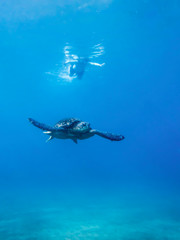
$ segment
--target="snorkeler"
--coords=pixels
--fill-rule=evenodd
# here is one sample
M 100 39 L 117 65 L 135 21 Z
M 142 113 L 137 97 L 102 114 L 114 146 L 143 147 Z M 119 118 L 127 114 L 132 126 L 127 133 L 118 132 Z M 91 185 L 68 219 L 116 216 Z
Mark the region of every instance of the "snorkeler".
M 74 78 L 75 77 L 79 79 L 81 79 L 85 71 L 86 66 L 89 61 L 89 59 L 84 57 L 81 57 L 77 59 L 77 61 L 71 63 L 70 65 L 69 72 L 69 76 Z
M 105 63 L 99 64 L 101 63 L 94 62 L 92 61 L 104 54 L 104 47 L 100 44 L 96 44 L 98 45 L 94 45 L 92 48 L 93 51 L 86 57 L 79 56 L 76 54 L 71 53 L 72 51 L 72 47 L 68 45 L 64 47 L 64 53 L 65 57 L 63 62 L 62 67 L 59 68 L 58 63 L 57 65 L 58 67 L 56 71 L 52 72 L 46 72 L 47 74 L 52 75 L 59 78 L 59 79 L 63 79 L 65 81 L 70 82 L 74 79 L 82 79 L 83 76 L 85 72 L 86 68 L 88 64 L 100 67 L 101 67 L 106 64 Z
M 51 71 L 45 73 L 56 77 L 58 81 L 72 82 L 73 79 L 82 79 L 83 76 L 87 67 L 87 65 L 91 65 L 101 67 L 105 65 L 105 63 L 99 63 L 95 60 L 104 54 L 104 48 L 102 44 L 98 44 L 96 45 L 95 45 L 91 48 L 92 50 L 90 54 L 84 56 L 80 55 L 80 56 L 76 54 L 72 53 L 72 47 L 68 45 L 67 44 L 64 48 L 64 59 L 60 66 L 59 64 L 55 64 L 57 65 L 57 70 L 53 71 Z
M 104 65 L 104 64 L 105 63 L 101 64 L 94 62 L 90 62 L 90 58 L 84 57 L 79 57 L 79 58 L 74 61 L 73 60 L 70 64 L 69 71 L 69 76 L 73 78 L 76 78 L 81 79 L 85 71 L 85 69 L 88 63 L 92 65 L 99 66 L 100 66 L 100 67 Z

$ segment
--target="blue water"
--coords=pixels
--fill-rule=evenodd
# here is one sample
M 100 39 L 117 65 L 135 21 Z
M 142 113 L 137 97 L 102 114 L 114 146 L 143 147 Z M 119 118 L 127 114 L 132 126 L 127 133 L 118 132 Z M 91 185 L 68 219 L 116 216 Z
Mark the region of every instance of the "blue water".
M 179 68 L 180 56 L 180 2 L 176 0 L 162 0 L 150 1 L 146 0 L 122 1 L 114 0 L 64 1 L 0 0 L 0 72 L 1 84 L 0 91 L 1 129 L 0 152 L 0 240 L 180 240 L 180 106 L 180 72 Z M 29 116 L 43 123 L 51 125 L 66 117 L 75 117 L 91 123 L 92 128 L 124 135 L 125 139 L 119 142 L 112 142 L 97 136 L 75 143 L 71 140 L 62 140 L 54 139 L 46 143 L 47 136 L 28 122 Z M 89 58 L 94 64 L 88 63 L 80 80 L 77 76 L 69 77 L 69 63 L 80 58 Z

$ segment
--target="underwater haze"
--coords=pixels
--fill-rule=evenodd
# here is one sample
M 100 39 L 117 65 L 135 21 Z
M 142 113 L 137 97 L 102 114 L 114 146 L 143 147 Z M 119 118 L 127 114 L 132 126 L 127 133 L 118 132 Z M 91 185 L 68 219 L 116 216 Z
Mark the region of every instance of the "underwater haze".
M 1 129 L 0 152 L 0 240 L 180 240 L 180 66 L 180 0 L 57 0 L 53 1 L 47 0 L 0 0 L 0 73 L 1 85 L 0 89 Z M 49 137 L 29 122 L 28 117 L 52 126 L 60 120 L 68 117 L 74 117 L 90 123 L 92 128 L 126 136 L 123 141 L 113 141 L 97 136 L 74 143 L 71 139 L 64 140 L 56 139 L 46 142 Z

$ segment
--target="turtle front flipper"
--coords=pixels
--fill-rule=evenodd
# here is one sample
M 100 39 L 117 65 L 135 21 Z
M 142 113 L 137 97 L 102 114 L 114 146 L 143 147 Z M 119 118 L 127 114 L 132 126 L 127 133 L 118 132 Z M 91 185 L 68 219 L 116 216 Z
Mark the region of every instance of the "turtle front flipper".
M 118 135 L 106 132 L 101 132 L 96 130 L 95 133 L 97 135 L 110 140 L 113 141 L 120 141 L 124 139 L 125 137 L 122 135 Z
M 39 122 L 31 118 L 27 119 L 35 126 L 43 130 L 50 131 L 54 130 L 54 128 L 45 124 Z

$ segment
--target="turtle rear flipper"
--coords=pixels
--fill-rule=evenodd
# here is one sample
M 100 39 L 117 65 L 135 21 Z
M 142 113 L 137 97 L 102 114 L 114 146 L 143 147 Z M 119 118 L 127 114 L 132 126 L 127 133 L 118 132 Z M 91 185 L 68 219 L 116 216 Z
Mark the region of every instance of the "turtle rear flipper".
M 51 136 L 45 141 L 47 142 L 53 139 L 53 136 Z
M 74 138 L 72 139 L 75 144 L 78 144 L 78 142 L 76 138 Z
M 101 132 L 96 130 L 95 134 L 104 138 L 108 139 L 112 141 L 120 141 L 124 139 L 125 137 L 122 135 L 118 135 L 106 132 Z
M 54 128 L 45 124 L 39 122 L 31 118 L 27 119 L 35 126 L 43 130 L 50 131 L 54 130 Z

